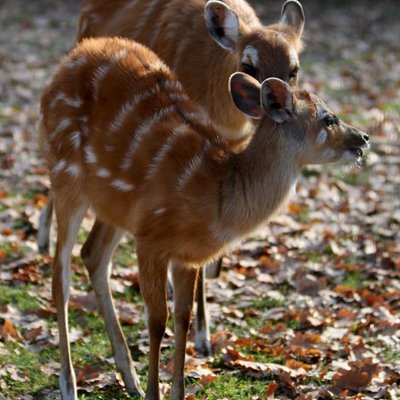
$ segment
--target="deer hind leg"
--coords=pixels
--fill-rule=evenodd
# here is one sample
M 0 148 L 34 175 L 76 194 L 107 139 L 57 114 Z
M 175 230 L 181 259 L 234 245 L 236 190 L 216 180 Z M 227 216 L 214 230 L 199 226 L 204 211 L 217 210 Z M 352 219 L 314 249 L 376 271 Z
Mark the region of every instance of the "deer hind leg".
M 166 283 L 167 277 L 168 261 L 159 259 L 155 256 L 144 254 L 140 249 L 140 244 L 137 242 L 137 252 L 139 264 L 139 274 L 140 288 L 145 304 L 147 311 L 147 322 L 149 333 L 150 346 L 149 357 L 148 380 L 146 395 L 146 399 L 151 400 L 160 400 L 159 379 L 159 371 L 160 351 L 161 341 L 165 332 L 168 315 Z
M 61 370 L 59 379 L 61 392 L 63 400 L 77 400 L 77 392 L 75 375 L 72 364 L 70 349 L 68 327 L 68 309 L 70 278 L 70 268 L 71 254 L 79 228 L 89 205 L 86 199 L 78 198 L 72 200 L 66 196 L 61 195 L 55 198 L 55 208 L 58 227 L 56 250 L 52 283 L 53 298 L 56 303 L 60 345 Z
M 203 266 L 199 272 L 196 293 L 197 308 L 195 318 L 195 347 L 198 353 L 204 356 L 210 355 L 212 351 L 210 341 L 209 318 L 207 310 L 206 291 L 206 278 L 217 278 L 219 277 L 222 265 L 222 258 L 221 258 L 206 266 Z
M 197 306 L 194 325 L 195 329 L 195 347 L 198 353 L 202 355 L 207 356 L 211 354 L 210 334 L 209 327 L 209 319 L 207 311 L 206 294 L 206 284 L 205 280 L 206 276 L 206 268 L 202 267 L 199 271 L 198 278 L 196 293 Z
M 108 335 L 112 346 L 114 358 L 117 370 L 121 373 L 127 392 L 133 395 L 144 397 L 144 392 L 141 390 L 138 378 L 131 358 L 130 353 L 115 311 L 110 286 L 111 264 L 111 259 L 115 249 L 120 241 L 123 234 L 124 230 L 102 222 L 97 219 L 81 251 L 81 256 L 88 271 L 92 286 L 95 292 Z
M 39 221 L 38 234 L 37 238 L 38 242 L 38 248 L 40 253 L 44 254 L 49 252 L 50 242 L 50 232 L 51 228 L 54 203 L 53 195 L 50 190 L 47 199 L 47 203 L 40 213 Z
M 174 295 L 175 332 L 175 349 L 174 370 L 170 400 L 183 400 L 185 397 L 184 371 L 187 337 L 193 305 L 196 282 L 199 270 L 179 263 L 173 263 Z

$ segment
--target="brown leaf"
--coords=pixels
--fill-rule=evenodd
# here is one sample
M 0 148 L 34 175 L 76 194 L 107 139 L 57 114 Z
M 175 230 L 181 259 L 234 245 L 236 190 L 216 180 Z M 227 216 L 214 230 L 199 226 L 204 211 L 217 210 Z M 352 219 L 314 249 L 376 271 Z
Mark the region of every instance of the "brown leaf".
M 18 341 L 23 341 L 23 337 L 22 336 L 17 329 L 13 326 L 12 322 L 8 319 L 6 319 L 0 331 L 1 336 L 6 340 L 10 338 L 14 338 Z
M 380 370 L 378 364 L 372 362 L 372 358 L 368 358 L 360 361 L 349 362 L 350 370 L 347 370 L 341 367 L 332 378 L 333 382 L 332 388 L 335 392 L 346 390 L 350 390 L 354 392 L 359 392 L 363 390 L 371 382 L 372 378 L 378 374 Z

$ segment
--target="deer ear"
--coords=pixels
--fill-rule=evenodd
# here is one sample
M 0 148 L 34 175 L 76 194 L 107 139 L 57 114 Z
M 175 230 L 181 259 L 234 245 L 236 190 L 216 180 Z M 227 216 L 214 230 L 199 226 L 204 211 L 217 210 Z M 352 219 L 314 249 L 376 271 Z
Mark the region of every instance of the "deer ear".
M 215 0 L 208 1 L 205 7 L 205 18 L 207 27 L 209 32 L 215 41 L 222 47 L 233 52 L 236 48 L 239 37 L 239 20 L 237 14 L 223 2 Z
M 229 82 L 230 95 L 235 106 L 241 111 L 248 116 L 257 119 L 262 117 L 262 111 L 260 101 L 260 90 L 261 86 L 259 82 L 251 76 L 241 72 L 238 72 L 231 75 Z
M 280 22 L 288 25 L 292 27 L 295 31 L 299 38 L 302 34 L 305 22 L 305 17 L 302 5 L 296 0 L 288 0 L 283 4 L 281 15 Z
M 277 123 L 282 123 L 290 119 L 294 110 L 293 93 L 291 87 L 285 82 L 277 78 L 268 78 L 262 83 L 261 90 L 261 107 L 267 115 Z

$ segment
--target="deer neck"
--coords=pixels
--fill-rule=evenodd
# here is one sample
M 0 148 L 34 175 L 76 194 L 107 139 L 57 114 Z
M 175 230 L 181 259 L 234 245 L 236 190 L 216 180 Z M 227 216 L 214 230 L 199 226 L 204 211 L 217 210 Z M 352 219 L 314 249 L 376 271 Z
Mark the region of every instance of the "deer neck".
M 294 187 L 298 175 L 300 171 L 300 164 L 295 145 L 290 145 L 287 136 L 281 126 L 271 121 L 265 119 L 261 123 L 248 147 L 239 154 L 232 154 L 228 161 L 230 165 L 230 173 L 226 175 L 221 185 L 220 208 L 220 217 L 219 222 L 222 228 L 234 235 L 244 235 L 253 231 L 261 224 L 270 218 L 282 205 L 289 196 Z

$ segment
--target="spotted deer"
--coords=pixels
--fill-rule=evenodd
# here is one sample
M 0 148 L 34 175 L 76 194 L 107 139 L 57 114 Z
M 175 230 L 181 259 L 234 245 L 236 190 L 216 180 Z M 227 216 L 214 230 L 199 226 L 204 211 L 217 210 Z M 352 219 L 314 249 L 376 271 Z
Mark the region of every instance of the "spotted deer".
M 127 391 L 133 395 L 143 396 L 131 357 L 114 310 L 109 284 L 110 272 L 109 260 L 124 231 L 130 232 L 135 237 L 139 268 L 140 289 L 146 306 L 150 346 L 146 399 L 159 399 L 159 365 L 160 347 L 168 316 L 166 286 L 168 262 L 173 260 L 175 337 L 174 371 L 170 399 L 184 399 L 184 366 L 187 335 L 199 267 L 225 253 L 267 221 L 286 200 L 302 167 L 307 164 L 360 160 L 368 143 L 368 135 L 340 121 L 319 98 L 304 91 L 295 91 L 285 82 L 277 78 L 268 78 L 261 83 L 245 73 L 237 72 L 230 77 L 229 86 L 232 101 L 239 110 L 250 118 L 258 119 L 258 126 L 248 146 L 239 153 L 232 152 L 227 141 L 212 124 L 208 116 L 187 94 L 174 74 L 153 52 L 138 43 L 116 38 L 86 39 L 62 61 L 51 82 L 44 91 L 41 102 L 41 130 L 55 203 L 55 211 L 58 227 L 53 282 L 53 294 L 57 308 L 61 358 L 60 386 L 63 400 L 77 400 L 76 384 L 71 359 L 68 335 L 68 306 L 70 279 L 70 257 L 80 224 L 88 208 L 92 208 L 97 216 L 96 247 L 91 233 L 82 250 L 82 258 L 88 270 L 112 346 L 117 369 L 121 372 Z
M 247 142 L 251 133 L 254 129 L 254 121 L 238 110 L 231 101 L 228 90 L 228 82 L 230 75 L 236 71 L 243 71 L 261 81 L 269 77 L 278 77 L 292 85 L 296 84 L 299 65 L 298 55 L 302 47 L 301 38 L 305 20 L 301 3 L 293 0 L 286 1 L 283 6 L 280 21 L 275 24 L 264 26 L 248 3 L 243 0 L 209 1 L 199 0 L 152 0 L 148 1 L 128 0 L 84 0 L 81 11 L 78 30 L 78 41 L 88 37 L 103 36 L 120 36 L 133 39 L 148 46 L 154 51 L 175 71 L 189 96 L 205 109 L 221 135 L 226 138 L 231 149 L 239 149 Z M 211 350 L 205 296 L 204 275 L 202 270 L 197 290 L 196 339 L 196 351 L 208 355 Z M 39 233 L 39 248 L 45 253 L 48 249 L 53 202 L 49 196 L 48 204 L 41 214 Z M 101 222 L 96 221 L 91 235 L 92 245 L 102 252 L 102 248 L 97 241 L 102 239 L 102 233 L 96 234 L 97 230 L 101 230 Z M 214 265 L 220 266 L 220 262 L 216 261 Z

